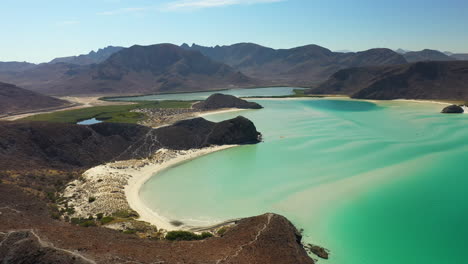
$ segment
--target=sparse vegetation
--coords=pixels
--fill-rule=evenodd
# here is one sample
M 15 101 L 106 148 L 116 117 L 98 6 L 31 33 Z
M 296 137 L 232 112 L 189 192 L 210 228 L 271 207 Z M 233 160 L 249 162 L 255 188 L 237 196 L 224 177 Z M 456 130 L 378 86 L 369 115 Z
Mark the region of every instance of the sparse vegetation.
M 122 232 L 125 234 L 135 234 L 137 231 L 133 229 L 128 229 Z
M 146 117 L 143 113 L 131 112 L 131 110 L 143 108 L 189 108 L 193 102 L 189 101 L 144 101 L 142 102 L 135 102 L 134 104 L 122 105 L 99 106 L 79 109 L 60 111 L 51 113 L 35 115 L 23 119 L 21 120 L 34 121 L 43 121 L 65 123 L 76 123 L 80 121 L 95 118 L 104 122 L 123 123 L 136 123 L 145 119 Z
M 185 231 L 171 231 L 166 234 L 165 239 L 173 241 L 183 241 L 202 240 L 213 236 L 212 234 L 208 232 L 204 232 L 201 234 L 196 234 L 191 232 Z
M 113 214 L 114 217 L 127 219 L 128 218 L 138 218 L 139 216 L 137 212 L 130 210 L 121 210 L 123 211 L 118 211 L 114 213 Z
M 100 223 L 103 225 L 107 224 L 115 220 L 113 219 L 115 218 L 108 216 L 104 216 L 106 217 L 102 217 L 100 220 Z
M 220 229 L 218 229 L 216 233 L 220 236 L 223 236 L 229 229 L 229 227 L 225 226 L 221 227 Z

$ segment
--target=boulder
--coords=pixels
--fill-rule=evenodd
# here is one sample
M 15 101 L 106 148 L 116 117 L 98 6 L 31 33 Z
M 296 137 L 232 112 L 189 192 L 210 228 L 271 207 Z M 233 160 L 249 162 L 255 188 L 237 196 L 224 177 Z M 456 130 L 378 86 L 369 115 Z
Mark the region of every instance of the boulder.
M 452 105 L 445 107 L 442 111 L 441 113 L 464 113 L 464 109 L 460 106 L 456 105 Z

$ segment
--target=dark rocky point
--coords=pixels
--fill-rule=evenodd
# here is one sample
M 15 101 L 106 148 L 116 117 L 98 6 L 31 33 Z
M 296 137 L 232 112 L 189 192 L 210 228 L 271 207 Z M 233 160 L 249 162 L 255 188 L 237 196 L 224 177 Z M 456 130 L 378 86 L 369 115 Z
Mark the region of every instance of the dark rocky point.
M 442 110 L 441 114 L 442 113 L 446 113 L 447 114 L 454 113 L 461 114 L 459 113 L 464 113 L 464 109 L 460 106 L 456 105 L 451 105 L 446 107 Z
M 259 109 L 264 108 L 257 103 L 253 102 L 249 102 L 231 95 L 227 95 L 218 93 L 215 93 L 209 97 L 204 101 L 198 103 L 193 106 L 194 108 L 199 109 L 206 110 L 210 110 L 226 108 L 252 109 Z
M 306 251 L 319 257 L 320 258 L 325 259 L 329 259 L 329 251 L 326 249 L 322 247 L 316 245 L 308 244 L 305 246 Z

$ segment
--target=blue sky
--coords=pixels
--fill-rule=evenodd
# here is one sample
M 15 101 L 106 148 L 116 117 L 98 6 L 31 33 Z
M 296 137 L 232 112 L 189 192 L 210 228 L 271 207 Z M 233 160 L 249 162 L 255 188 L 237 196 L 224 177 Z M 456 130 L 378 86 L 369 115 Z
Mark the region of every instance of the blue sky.
M 468 0 L 448 0 L 444 1 L 424 0 L 395 0 L 391 1 L 373 0 L 160 0 L 1 0 L 0 16 L 2 37 L 0 43 L 0 61 L 20 61 L 43 62 L 48 61 L 55 57 L 80 54 L 110 45 L 130 46 L 134 44 L 146 45 L 167 42 L 177 44 L 186 42 L 212 46 L 217 44 L 224 45 L 240 42 L 252 42 L 275 48 L 288 48 L 308 44 L 317 44 L 333 50 L 349 50 L 358 51 L 376 47 L 401 48 L 416 50 L 427 48 L 468 53 Z

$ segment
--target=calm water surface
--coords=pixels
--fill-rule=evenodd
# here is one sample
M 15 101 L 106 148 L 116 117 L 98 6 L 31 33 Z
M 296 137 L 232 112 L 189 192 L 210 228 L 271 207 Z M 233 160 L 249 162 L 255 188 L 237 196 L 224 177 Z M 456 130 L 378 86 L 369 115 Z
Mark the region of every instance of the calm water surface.
M 96 124 L 104 122 L 103 121 L 95 119 L 96 118 L 92 118 L 90 119 L 84 120 L 76 123 L 79 125 L 91 125 Z
M 207 98 L 211 95 L 215 93 L 220 93 L 232 95 L 239 97 L 272 96 L 283 96 L 290 95 L 294 94 L 293 89 L 302 89 L 304 88 L 284 87 L 267 87 L 265 88 L 239 89 L 231 89 L 219 91 L 202 92 L 188 93 L 166 94 L 156 95 L 150 95 L 134 97 L 126 97 L 114 98 L 110 100 L 117 101 L 147 101 L 170 100 L 203 100 Z
M 384 102 L 376 104 L 369 102 L 334 99 L 312 99 L 308 100 L 257 100 L 265 109 L 213 115 L 207 117 L 216 122 L 241 114 L 252 120 L 263 134 L 265 142 L 255 145 L 238 147 L 208 155 L 167 170 L 154 177 L 143 186 L 140 195 L 147 206 L 170 219 L 177 219 L 190 224 L 207 224 L 227 219 L 271 212 L 286 215 L 297 227 L 305 229 L 305 240 L 332 249 L 332 259 L 322 263 L 345 264 L 443 263 L 448 264 L 468 263 L 468 226 L 467 164 L 468 156 L 468 115 L 439 115 L 442 105 L 405 102 Z

